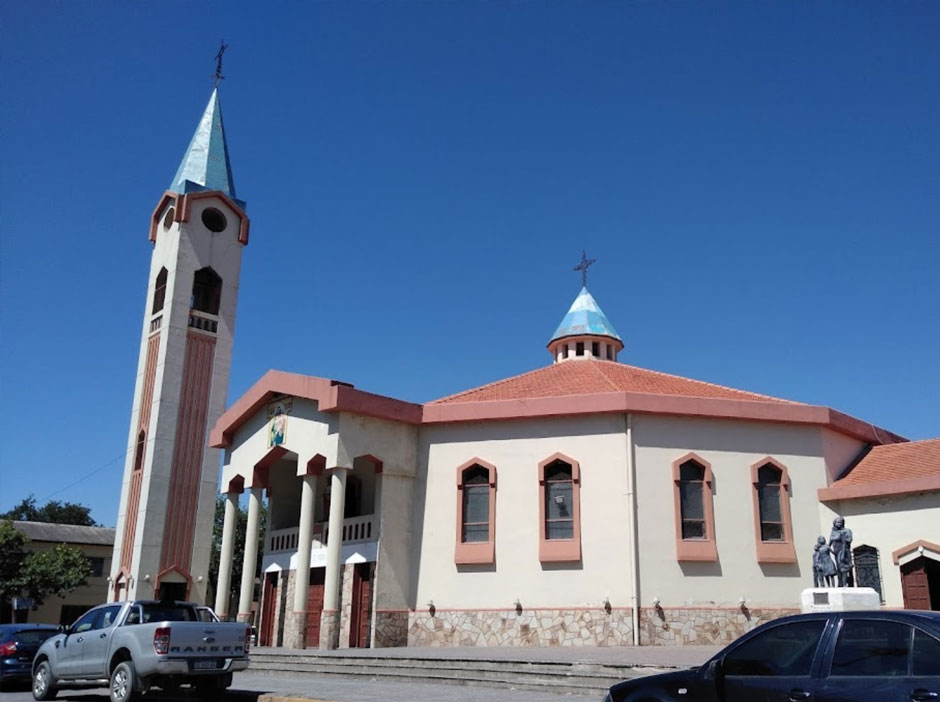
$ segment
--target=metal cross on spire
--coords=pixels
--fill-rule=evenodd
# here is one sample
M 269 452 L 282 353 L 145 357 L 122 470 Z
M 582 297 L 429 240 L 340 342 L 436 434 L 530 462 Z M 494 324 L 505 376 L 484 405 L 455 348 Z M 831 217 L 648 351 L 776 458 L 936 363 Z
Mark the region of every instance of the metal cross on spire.
M 222 39 L 218 53 L 215 57 L 216 61 L 216 70 L 214 76 L 214 87 L 218 86 L 219 81 L 224 79 L 222 72 L 222 63 L 223 55 L 228 46 Z
M 582 281 L 583 287 L 586 287 L 587 281 L 587 271 L 590 265 L 596 262 L 595 258 L 587 259 L 585 250 L 582 250 L 582 259 L 579 265 L 573 268 L 574 271 L 580 271 L 582 275 Z

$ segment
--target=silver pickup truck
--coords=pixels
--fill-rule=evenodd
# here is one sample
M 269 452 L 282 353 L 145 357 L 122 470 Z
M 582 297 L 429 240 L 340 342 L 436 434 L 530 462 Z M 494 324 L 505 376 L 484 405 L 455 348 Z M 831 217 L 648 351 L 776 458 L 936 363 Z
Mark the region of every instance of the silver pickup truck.
M 232 681 L 232 672 L 247 669 L 250 629 L 245 624 L 201 621 L 196 605 L 190 603 L 157 601 L 137 601 L 102 605 L 90 610 L 64 631 L 44 642 L 34 657 L 32 670 L 33 695 L 36 700 L 51 700 L 61 687 L 92 687 L 109 686 L 111 702 L 130 702 L 153 686 L 172 693 L 184 685 L 192 686 L 201 697 L 212 698 L 220 697 Z

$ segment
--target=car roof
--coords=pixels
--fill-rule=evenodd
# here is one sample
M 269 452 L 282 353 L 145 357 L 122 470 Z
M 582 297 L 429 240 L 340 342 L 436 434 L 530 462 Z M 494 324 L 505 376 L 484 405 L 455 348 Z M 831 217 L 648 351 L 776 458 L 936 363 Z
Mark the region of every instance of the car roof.
M 911 622 L 922 620 L 928 621 L 936 625 L 940 623 L 940 611 L 895 609 L 885 608 L 886 609 L 866 610 L 825 611 L 796 614 L 771 620 L 767 623 L 778 623 L 790 621 L 799 621 L 800 619 L 837 616 L 842 617 L 863 618 L 876 618 L 880 619 L 891 618 Z
M 57 630 L 59 626 L 55 624 L 39 623 L 22 623 L 20 624 L 6 624 L 0 625 L 0 632 L 6 633 L 11 631 L 38 630 L 46 629 Z

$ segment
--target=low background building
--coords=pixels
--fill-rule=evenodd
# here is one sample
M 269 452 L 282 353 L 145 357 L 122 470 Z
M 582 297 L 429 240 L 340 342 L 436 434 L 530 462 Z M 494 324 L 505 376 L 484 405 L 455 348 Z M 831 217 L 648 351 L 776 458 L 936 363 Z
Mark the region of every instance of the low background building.
M 36 610 L 18 613 L 18 620 L 39 623 L 70 624 L 89 608 L 107 601 L 108 591 L 107 579 L 110 567 L 116 529 L 110 528 L 23 521 L 13 521 L 14 527 L 30 539 L 24 546 L 25 551 L 30 552 L 49 549 L 63 543 L 80 549 L 89 560 L 93 572 L 87 579 L 87 585 L 79 588 L 62 598 L 51 596 Z

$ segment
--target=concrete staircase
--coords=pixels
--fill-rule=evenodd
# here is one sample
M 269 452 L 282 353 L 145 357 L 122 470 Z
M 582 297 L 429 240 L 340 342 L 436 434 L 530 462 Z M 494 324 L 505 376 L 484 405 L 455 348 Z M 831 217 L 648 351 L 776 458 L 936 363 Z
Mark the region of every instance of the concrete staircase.
M 300 651 L 288 653 L 255 648 L 251 652 L 250 672 L 273 675 L 315 677 L 331 676 L 373 681 L 382 680 L 461 685 L 543 691 L 555 695 L 569 694 L 590 696 L 599 700 L 611 685 L 625 679 L 660 672 L 665 668 L 579 662 L 562 662 L 498 659 L 482 657 L 471 658 L 422 656 L 418 657 L 359 655 L 352 651 L 347 654 L 333 652 L 321 654 L 314 651 Z

